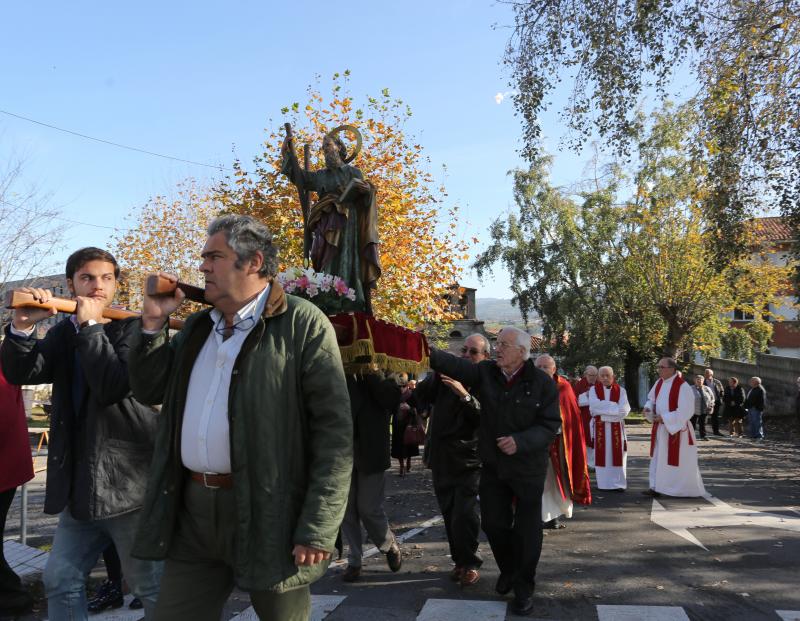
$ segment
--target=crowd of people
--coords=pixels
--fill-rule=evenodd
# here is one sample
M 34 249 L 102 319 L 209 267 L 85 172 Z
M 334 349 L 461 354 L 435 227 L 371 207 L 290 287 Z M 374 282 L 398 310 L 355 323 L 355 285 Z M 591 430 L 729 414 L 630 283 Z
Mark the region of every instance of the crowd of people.
M 16 488 L 33 477 L 20 385 L 48 383 L 53 385 L 44 512 L 60 516 L 43 578 L 50 620 L 86 619 L 89 611 L 122 605 L 122 577 L 150 620 L 218 620 L 234 585 L 248 592 L 259 619 L 307 620 L 310 610 L 310 584 L 325 573 L 335 548 L 349 547 L 343 581 L 361 579 L 363 528 L 395 573 L 404 557 L 384 511 L 385 477 L 394 456 L 405 474 L 423 442 L 454 565 L 448 576 L 467 588 L 480 581 L 479 533 L 483 529 L 499 570 L 494 589 L 502 595 L 513 593 L 511 612 L 530 614 L 544 528 L 561 528 L 576 504 L 591 504 L 590 471 L 599 490 L 626 491 L 628 442 L 624 422 L 632 407 L 611 366 L 589 367 L 575 385 L 557 373 L 557 362 L 548 354 L 531 357 L 530 336 L 516 327 L 503 328 L 493 348 L 481 333 L 465 338 L 460 356 L 433 349 L 429 358 L 432 372 L 419 382 L 378 373 L 345 375 L 333 326 L 318 308 L 284 292 L 277 280 L 278 255 L 267 227 L 249 216 L 226 215 L 211 222 L 200 256 L 208 308 L 189 317 L 180 333 L 170 333 L 168 320 L 185 298 L 180 286 L 164 297 L 145 294 L 141 319 L 108 321 L 102 313 L 113 301 L 121 273 L 114 257 L 104 250 L 83 247 L 67 259 L 66 282 L 77 303 L 76 312 L 37 339 L 35 325 L 56 311 L 30 308 L 14 310 L 1 349 L 0 518 L 2 528 Z M 663 358 L 643 412 L 652 423 L 649 495 L 698 496 L 705 493 L 697 462 L 696 430 L 704 440 L 706 417 L 717 435 L 722 402 L 731 420 L 731 435 L 741 435 L 745 409 L 751 436 L 761 437 L 765 393 L 756 377 L 747 395 L 733 378 L 725 389 L 710 371 L 687 383 L 671 358 Z M 0 561 L 0 610 L 15 613 L 31 607 L 31 596 L 2 557 Z M 88 602 L 86 580 L 103 554 L 110 581 Z M 46 289 L 27 289 L 45 305 L 53 295 Z M 429 420 L 427 437 L 420 437 L 424 417 Z

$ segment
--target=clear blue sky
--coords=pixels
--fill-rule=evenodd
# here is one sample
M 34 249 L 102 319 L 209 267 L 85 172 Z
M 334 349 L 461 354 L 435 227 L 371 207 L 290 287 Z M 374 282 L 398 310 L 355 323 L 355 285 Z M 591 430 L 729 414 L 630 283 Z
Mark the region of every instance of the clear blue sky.
M 446 185 L 451 199 L 462 207 L 460 235 L 487 240 L 487 224 L 513 206 L 508 171 L 521 163 L 516 153 L 521 128 L 509 100 L 497 105 L 494 94 L 510 90 L 502 56 L 513 18 L 507 6 L 483 0 L 410 2 L 159 2 L 115 3 L 18 2 L 5 4 L 0 25 L 0 109 L 108 140 L 199 162 L 231 165 L 233 144 L 245 163 L 259 150 L 269 118 L 279 122 L 281 105 L 304 100 L 306 89 L 318 73 L 325 80 L 336 71 L 352 70 L 351 93 L 358 99 L 386 88 L 410 105 L 414 113 L 409 129 L 425 147 L 435 173 L 447 165 Z M 211 179 L 215 171 L 98 144 L 0 114 L 0 157 L 7 158 L 12 149 L 29 155 L 26 178 L 51 192 L 66 217 L 110 227 L 124 227 L 126 214 L 155 194 L 167 194 L 183 178 Z M 502 269 L 482 284 L 467 270 L 462 283 L 479 288 L 479 297 L 510 297 L 508 278 Z M 109 246 L 110 230 L 75 225 L 69 231 L 68 250 L 85 245 Z M 588 154 L 581 155 L 557 154 L 553 180 L 566 184 L 578 180 Z M 562 131 L 553 112 L 543 119 L 553 149 Z M 60 270 L 66 251 L 54 254 Z

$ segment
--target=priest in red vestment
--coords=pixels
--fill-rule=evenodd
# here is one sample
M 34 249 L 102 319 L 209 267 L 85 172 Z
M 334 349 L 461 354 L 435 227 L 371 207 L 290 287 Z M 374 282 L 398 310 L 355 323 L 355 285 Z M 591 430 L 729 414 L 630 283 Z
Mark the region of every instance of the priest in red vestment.
M 581 420 L 586 448 L 586 458 L 587 464 L 590 469 L 595 467 L 593 421 L 590 413 L 589 400 L 589 390 L 595 387 L 598 382 L 598 368 L 589 364 L 585 369 L 583 376 L 574 387 L 574 391 L 577 398 L 580 409 Z
M 562 514 L 571 519 L 573 501 L 582 504 L 591 504 L 590 480 L 586 463 L 584 434 L 575 393 L 567 380 L 557 374 L 555 360 L 550 356 L 545 354 L 537 357 L 535 364 L 554 379 L 558 389 L 562 426 L 561 433 L 557 435 L 550 447 L 550 458 L 542 501 L 542 518 L 547 528 L 564 528 L 559 519 Z

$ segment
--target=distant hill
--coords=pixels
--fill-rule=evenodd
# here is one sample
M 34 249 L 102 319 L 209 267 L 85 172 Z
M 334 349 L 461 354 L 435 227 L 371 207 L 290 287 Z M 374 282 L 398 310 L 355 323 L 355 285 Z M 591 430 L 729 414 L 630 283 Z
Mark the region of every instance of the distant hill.
M 476 314 L 478 319 L 490 324 L 510 324 L 517 325 L 521 327 L 524 325 L 522 317 L 518 307 L 512 305 L 510 299 L 488 298 L 476 298 Z M 535 314 L 529 318 L 531 326 L 539 323 L 538 318 Z

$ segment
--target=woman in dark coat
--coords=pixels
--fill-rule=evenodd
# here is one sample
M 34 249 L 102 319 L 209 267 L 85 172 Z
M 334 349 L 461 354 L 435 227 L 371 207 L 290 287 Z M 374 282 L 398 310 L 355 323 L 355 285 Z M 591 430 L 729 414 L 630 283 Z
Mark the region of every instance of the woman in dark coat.
M 33 466 L 27 428 L 27 421 L 20 387 L 9 384 L 0 368 L 0 616 L 21 614 L 31 607 L 33 600 L 31 596 L 23 586 L 19 577 L 8 564 L 3 554 L 2 544 L 7 515 L 17 488 L 34 477 Z
M 723 402 L 725 407 L 725 415 L 730 419 L 730 437 L 742 437 L 742 429 L 743 421 L 746 411 L 743 405 L 745 398 L 745 393 L 743 387 L 739 385 L 738 377 L 731 377 L 728 381 L 728 386 L 725 387 L 723 398 Z
M 418 444 L 405 444 L 405 431 L 408 425 L 416 421 L 417 417 L 416 405 L 411 394 L 416 383 L 414 380 L 403 382 L 401 377 L 400 383 L 403 388 L 403 401 L 392 415 L 391 423 L 392 427 L 391 456 L 399 460 L 399 476 L 402 476 L 411 469 L 411 457 L 420 455 Z

